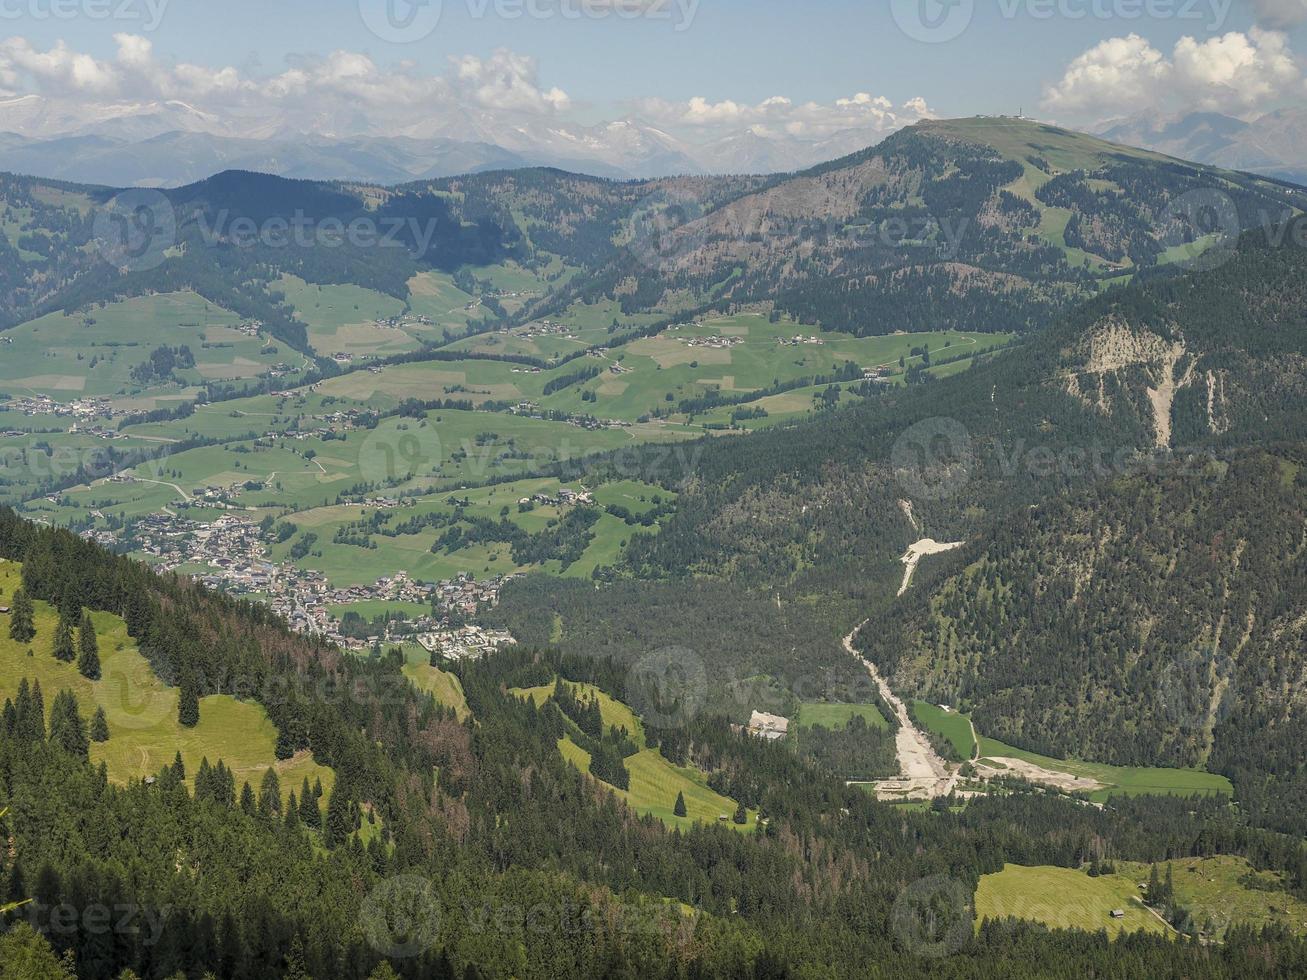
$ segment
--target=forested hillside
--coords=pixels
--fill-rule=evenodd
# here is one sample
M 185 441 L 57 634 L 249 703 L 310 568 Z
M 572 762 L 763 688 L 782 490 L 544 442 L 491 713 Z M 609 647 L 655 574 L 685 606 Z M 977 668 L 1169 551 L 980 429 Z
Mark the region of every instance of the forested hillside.
M 884 620 L 903 572 L 897 558 L 918 537 L 969 542 L 972 561 L 993 548 L 1001 567 L 959 577 L 941 601 L 949 612 L 939 673 L 904 666 L 903 679 L 941 698 L 970 696 L 993 732 L 1029 748 L 1139 762 L 1213 765 L 1233 775 L 1240 764 L 1290 779 L 1296 770 L 1272 752 L 1292 750 L 1283 733 L 1301 717 L 1292 654 L 1268 657 L 1300 632 L 1303 489 L 1299 469 L 1307 423 L 1307 329 L 1302 311 L 1307 252 L 1251 234 L 1224 267 L 1101 297 L 1023 347 L 947 380 L 886 395 L 815 421 L 707 447 L 673 517 L 659 533 L 633 539 L 624 573 L 638 579 L 693 581 L 703 613 L 696 645 L 708 661 L 774 660 L 774 646 L 744 630 L 720 628 L 710 609 L 744 584 L 780 608 L 817 610 L 825 628 L 814 642 L 790 647 L 791 669 L 822 669 L 839 659 L 836 638 L 870 615 L 861 643 L 875 657 L 932 659 L 936 643 L 888 636 Z M 563 643 L 635 620 L 631 589 L 578 593 L 552 604 Z M 1205 656 L 1214 651 L 1205 690 L 1213 696 L 1213 717 L 1186 731 L 1155 703 L 1158 690 L 1190 670 L 1169 655 Z M 926 561 L 914 600 L 929 601 L 933 567 L 960 568 L 965 559 L 952 555 Z M 1301 808 L 1290 802 L 1281 812 L 1255 803 L 1257 779 L 1240 776 L 1251 806 L 1272 822 Z M 1131 557 L 1110 593 L 1093 593 L 1091 570 L 1116 568 Z M 1032 524 L 1039 532 L 1019 546 L 1039 560 L 1013 557 L 1018 533 Z M 1081 600 L 1064 613 L 1045 600 L 1050 593 Z M 1270 741 L 1252 752 L 1244 740 L 1255 727 Z M 944 627 L 937 616 L 915 628 L 931 638 Z M 509 592 L 509 622 L 530 621 Z M 997 600 L 981 583 L 992 577 L 1007 583 Z M 1028 621 L 1007 603 L 1026 601 Z M 1005 653 L 977 656 L 999 640 Z M 1149 587 L 1131 594 L 1132 575 Z M 1244 763 L 1225 754 L 1239 744 Z M 965 612 L 975 633 L 956 623 Z M 1021 599 L 1006 596 L 1018 580 Z M 1079 667 L 1059 672 L 1064 657 Z
M 978 878 L 1011 864 L 1077 866 L 1100 857 L 1155 863 L 1177 855 L 1237 855 L 1286 875 L 1286 888 L 1302 893 L 1307 867 L 1302 841 L 1251 828 L 1220 799 L 1121 799 L 1100 810 L 1042 794 L 1019 793 L 975 800 L 961 813 L 908 813 L 874 800 L 781 744 L 743 737 L 712 715 L 674 729 L 645 728 L 646 744 L 676 764 L 699 767 L 714 788 L 762 817 L 750 834 L 714 824 L 670 832 L 654 817 L 639 818 L 567 761 L 557 745 L 571 723 L 558 706 L 513 695 L 558 677 L 627 699 L 628 672 L 608 662 L 521 650 L 457 665 L 470 717 L 462 723 L 407 684 L 390 656 L 354 664 L 290 634 L 258 612 L 154 577 L 61 531 L 35 529 L 4 514 L 0 553 L 23 562 L 29 589 L 124 612 L 142 646 L 161 628 L 154 610 L 167 609 L 182 630 L 168 644 L 230 672 L 229 682 L 274 681 L 241 688 L 276 712 L 274 691 L 304 688 L 307 743 L 341 772 L 320 837 L 288 810 L 202 774 L 192 794 L 171 765 L 149 780 L 115 786 L 89 764 L 74 735 L 80 722 L 64 697 L 49 726 L 9 704 L 0 731 L 0 783 L 10 844 L 0 864 L 5 892 L 45 940 L 18 928 L 1 942 L 39 964 L 66 953 L 80 977 L 191 975 L 231 977 L 330 976 L 790 976 L 817 961 L 833 976 L 938 977 L 941 961 L 960 976 L 995 970 L 1012 978 L 1124 968 L 1146 976 L 1232 976 L 1255 949 L 1265 975 L 1293 977 L 1307 960 L 1307 946 L 1284 931 L 1232 927 L 1219 948 L 1155 937 L 1109 943 L 1104 935 L 1055 934 L 1013 922 L 987 923 L 973 936 L 972 897 Z M 67 919 L 68 909 L 128 909 L 132 922 L 113 929 L 89 915 Z M 208 623 L 232 641 L 209 656 L 186 639 Z M 377 817 L 383 832 L 364 847 L 355 833 L 360 806 Z

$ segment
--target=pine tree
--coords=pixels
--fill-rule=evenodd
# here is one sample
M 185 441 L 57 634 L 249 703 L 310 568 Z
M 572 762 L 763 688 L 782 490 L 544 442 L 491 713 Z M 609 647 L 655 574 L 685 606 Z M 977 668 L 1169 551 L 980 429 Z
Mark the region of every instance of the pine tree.
M 254 794 L 248 781 L 243 784 L 241 792 L 239 805 L 242 812 L 246 815 L 251 817 L 255 815 L 257 808 Z
M 29 685 L 27 678 L 21 678 L 15 704 L 15 734 L 22 740 L 29 742 L 42 741 L 46 738 L 44 715 L 40 695 L 39 681 L 34 688 Z
M 199 723 L 199 709 L 198 696 L 193 685 L 187 681 L 183 681 L 180 695 L 178 717 L 179 722 L 182 726 L 193 728 Z
M 315 796 L 309 786 L 306 776 L 303 783 L 300 801 L 300 812 L 301 822 L 310 829 L 319 829 L 321 825 L 321 812 Z
M 25 589 L 21 588 L 15 590 L 12 600 L 9 629 L 9 634 L 12 639 L 20 643 L 27 643 L 32 641 L 36 634 L 34 623 L 34 612 L 33 605 Z
M 683 794 L 682 792 L 678 792 L 673 811 L 675 816 L 680 817 L 687 817 L 687 809 Z
M 70 619 L 61 615 L 56 629 L 53 647 L 53 655 L 58 661 L 72 663 L 77 657 L 74 641 L 73 630 Z
M 97 706 L 90 728 L 90 736 L 91 740 L 98 743 L 102 743 L 108 741 L 110 736 L 105 713 L 102 706 Z
M 180 751 L 178 751 L 172 764 L 172 771 L 178 782 L 184 782 L 186 775 L 186 770 L 185 765 L 181 756 Z
M 737 825 L 744 825 L 747 821 L 747 811 L 743 804 L 744 803 L 739 803 L 733 817 L 733 822 Z
M 280 816 L 281 812 L 281 794 L 279 780 L 275 771 L 269 767 L 263 777 L 259 793 L 259 813 L 263 816 L 270 819 Z
M 69 753 L 84 759 L 89 756 L 89 745 L 84 721 L 81 716 L 76 698 L 70 691 L 61 690 L 56 696 L 52 704 L 50 723 L 49 741 Z
M 278 733 L 275 749 L 275 755 L 278 760 L 285 760 L 291 758 L 294 754 L 295 748 L 289 725 L 283 725 Z
M 323 843 L 329 849 L 345 843 L 352 833 L 353 823 L 350 813 L 350 803 L 342 789 L 336 785 L 329 797 L 325 823 L 323 829 Z
M 80 673 L 89 679 L 94 680 L 100 679 L 101 673 L 101 667 L 98 652 L 98 644 L 94 626 L 88 613 L 84 610 L 80 621 L 78 640 L 79 644 L 78 667 Z
M 284 824 L 288 830 L 295 830 L 299 828 L 300 824 L 300 806 L 294 791 L 290 792 L 285 813 Z

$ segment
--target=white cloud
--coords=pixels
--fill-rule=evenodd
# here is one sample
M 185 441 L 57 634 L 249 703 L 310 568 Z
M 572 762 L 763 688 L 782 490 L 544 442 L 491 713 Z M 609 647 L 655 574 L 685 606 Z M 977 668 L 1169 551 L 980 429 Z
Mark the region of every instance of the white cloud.
M 1233 32 L 1200 40 L 1187 36 L 1178 39 L 1169 58 L 1138 35 L 1107 39 L 1074 59 L 1058 82 L 1046 86 L 1043 104 L 1049 110 L 1083 118 L 1133 115 L 1148 111 L 1183 111 L 1202 110 L 1244 114 L 1270 110 L 1276 100 L 1303 91 L 1302 74 L 1283 32 L 1253 28 L 1247 33 Z
M 923 99 L 917 96 L 896 108 L 888 98 L 862 92 L 825 104 L 813 102 L 796 103 L 788 97 L 777 95 L 752 105 L 731 100 L 713 102 L 699 95 L 683 102 L 671 102 L 660 99 L 645 99 L 636 104 L 637 113 L 657 125 L 692 127 L 702 135 L 708 130 L 746 127 L 759 136 L 774 136 L 781 133 L 796 137 L 819 138 L 848 130 L 884 133 L 935 115 Z
M 1307 0 L 1250 0 L 1258 23 L 1269 27 L 1282 28 L 1291 27 L 1307 21 Z
M 502 49 L 485 58 L 469 56 L 452 60 L 448 73 L 426 74 L 407 62 L 384 67 L 365 54 L 340 49 L 323 57 L 299 58 L 278 74 L 257 76 L 230 66 L 214 68 L 196 64 L 166 62 L 156 57 L 149 39 L 126 33 L 115 35 L 116 54 L 103 60 L 72 50 L 62 42 L 42 51 L 20 36 L 0 42 L 0 87 L 5 95 L 38 94 L 70 111 L 52 115 L 63 120 L 79 114 L 94 119 L 97 104 L 180 100 L 219 117 L 273 119 L 281 129 L 319 130 L 327 119 L 357 128 L 365 118 L 379 132 L 401 130 L 462 109 L 519 114 L 554 114 L 569 107 L 570 99 L 561 88 L 541 86 L 534 59 Z

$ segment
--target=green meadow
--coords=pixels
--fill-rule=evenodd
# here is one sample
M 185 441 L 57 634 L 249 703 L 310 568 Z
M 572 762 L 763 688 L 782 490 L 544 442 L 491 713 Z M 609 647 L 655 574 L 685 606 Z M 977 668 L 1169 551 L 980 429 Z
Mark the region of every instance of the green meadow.
M 889 723 L 876 704 L 847 704 L 823 702 L 802 702 L 795 720 L 799 728 L 819 726 L 834 730 L 842 728 L 854 717 L 862 717 L 870 727 L 889 729 Z
M 431 666 L 426 650 L 413 643 L 406 651 L 406 661 L 403 670 L 404 675 L 420 690 L 431 695 L 442 705 L 454 709 L 460 721 L 467 719 L 471 714 L 460 681 L 456 675 Z
M 918 722 L 923 726 L 948 740 L 962 760 L 971 759 L 975 752 L 976 745 L 968 718 L 956 711 L 946 711 L 941 707 L 918 700 L 913 702 L 913 711 Z
M 1199 770 L 1145 767 L 1126 767 L 1073 760 L 1061 760 L 1018 749 L 983 735 L 980 739 L 979 753 L 982 760 L 1004 757 L 1022 760 L 1052 770 L 1093 779 L 1106 787 L 1090 794 L 1090 799 L 1100 803 L 1114 795 L 1175 795 L 1214 794 L 1233 795 L 1233 787 L 1225 776 Z
M 104 708 L 110 734 L 108 742 L 91 744 L 91 761 L 106 763 L 111 780 L 121 783 L 154 775 L 181 753 L 190 782 L 204 757 L 213 765 L 221 760 L 234 771 L 238 787 L 247 780 L 256 790 L 267 768 L 277 771 L 284 797 L 299 789 L 304 778 L 321 781 L 326 793 L 334 783 L 333 770 L 317 764 L 307 752 L 286 760 L 275 759 L 276 730 L 262 706 L 221 694 L 200 699 L 200 722 L 192 729 L 177 722 L 179 691 L 162 683 L 136 647 L 121 619 L 108 613 L 93 613 L 102 667 L 102 679 L 93 682 L 82 676 L 73 665 L 57 661 L 51 653 L 58 614 L 43 602 L 36 602 L 36 637 L 31 644 L 18 644 L 8 636 L 9 616 L 0 615 L 0 697 L 13 698 L 23 677 L 41 683 L 47 715 L 55 694 L 62 689 L 73 691 L 88 722 L 97 706 Z M 14 589 L 21 584 L 21 567 L 14 562 L 0 563 L 0 604 L 9 605 Z
M 0 361 L 0 390 L 17 397 L 45 394 L 62 403 L 86 397 L 111 397 L 116 407 L 126 410 L 147 410 L 193 399 L 200 385 L 213 381 L 250 379 L 266 374 L 277 362 L 298 366 L 303 358 L 265 335 L 252 337 L 234 329 L 241 318 L 189 291 L 128 299 L 71 313 L 55 312 L 5 331 L 6 341 Z M 159 346 L 188 346 L 195 358 L 195 368 L 177 369 L 171 379 L 154 379 L 143 386 L 132 380 L 132 370 L 148 360 L 152 351 Z
M 1029 867 L 1007 864 L 1002 872 L 982 876 L 976 893 L 975 910 L 977 923 L 990 919 L 1016 918 L 1040 923 L 1051 928 L 1105 931 L 1112 937 L 1138 931 L 1168 936 L 1173 931 L 1143 906 L 1135 883 L 1119 875 L 1092 877 L 1082 870 L 1047 866 Z M 1120 920 L 1112 917 L 1112 910 L 1121 910 L 1126 914 Z

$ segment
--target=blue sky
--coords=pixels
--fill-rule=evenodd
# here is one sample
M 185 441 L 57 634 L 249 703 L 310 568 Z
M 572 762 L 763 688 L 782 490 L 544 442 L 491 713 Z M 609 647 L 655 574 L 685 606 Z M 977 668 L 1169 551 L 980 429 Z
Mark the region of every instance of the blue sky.
M 366 54 L 380 73 L 409 61 L 403 72 L 436 76 L 450 72 L 450 58 L 487 58 L 502 48 L 531 61 L 531 85 L 567 94 L 566 115 L 591 122 L 623 115 L 653 96 L 675 106 L 693 98 L 752 106 L 774 96 L 826 105 L 863 92 L 897 106 L 921 96 L 932 111 L 944 116 L 1017 110 L 1069 122 L 1141 111 L 1210 108 L 1247 114 L 1301 101 L 1307 89 L 1292 71 L 1307 14 L 1307 0 L 948 0 L 967 25 L 954 39 L 926 44 L 906 34 L 900 23 L 919 15 L 920 4 L 943 16 L 938 0 L 666 0 L 665 15 L 632 20 L 562 17 L 559 8 L 637 0 L 535 0 L 550 16 L 507 19 L 496 11 L 515 8 L 527 0 L 443 0 L 438 26 L 415 43 L 393 44 L 367 29 L 357 0 L 79 0 L 86 7 L 125 4 L 125 18 L 47 16 L 50 5 L 77 0 L 3 0 L 0 36 L 21 38 L 26 46 L 8 89 L 90 97 L 101 94 L 72 85 L 69 74 L 35 77 L 42 54 L 61 42 L 68 51 L 110 63 L 120 48 L 115 35 L 129 32 L 149 39 L 152 58 L 162 65 L 190 63 L 212 69 L 233 66 L 242 77 L 265 78 L 340 50 Z M 1082 69 L 1059 96 L 1048 96 L 1079 58 Z M 1254 76 L 1272 73 L 1258 58 L 1272 57 L 1276 84 L 1259 87 Z M 147 19 L 162 4 L 162 18 L 154 31 Z M 674 108 L 663 107 L 663 120 L 677 120 Z M 1184 60 L 1175 51 L 1177 42 L 1188 45 Z M 377 8 L 386 0 L 360 0 Z

